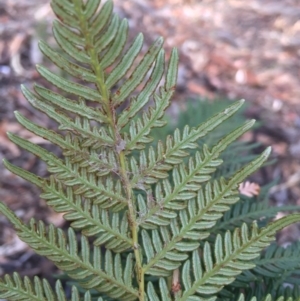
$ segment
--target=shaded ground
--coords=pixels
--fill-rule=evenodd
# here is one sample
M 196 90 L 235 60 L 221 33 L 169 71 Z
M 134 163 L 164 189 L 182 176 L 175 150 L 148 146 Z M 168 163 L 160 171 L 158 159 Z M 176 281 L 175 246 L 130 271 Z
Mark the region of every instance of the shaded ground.
M 179 80 L 175 102 L 182 104 L 189 98 L 201 96 L 210 99 L 221 96 L 227 97 L 231 99 L 244 98 L 251 104 L 247 112 L 248 116 L 262 121 L 263 127 L 248 135 L 248 139 L 273 146 L 273 157 L 279 159 L 277 164 L 264 170 L 258 181 L 262 183 L 270 181 L 276 177 L 281 176 L 281 183 L 272 189 L 272 198 L 278 205 L 287 203 L 300 204 L 300 107 L 299 103 L 300 93 L 300 5 L 299 1 L 257 0 L 240 1 L 236 0 L 177 1 L 149 0 L 116 0 L 116 10 L 120 15 L 128 18 L 132 30 L 131 37 L 139 31 L 145 32 L 145 50 L 158 35 L 165 37 L 167 54 L 174 45 L 180 49 L 180 59 Z M 53 123 L 40 115 L 28 105 L 20 91 L 20 83 L 30 86 L 39 79 L 33 65 L 44 62 L 37 48 L 37 41 L 41 38 L 52 42 L 50 24 L 53 17 L 47 0 L 8 0 L 0 2 L 0 158 L 5 158 L 17 165 L 42 176 L 46 175 L 46 166 L 30 154 L 21 151 L 6 138 L 6 131 L 14 132 L 38 144 L 45 144 L 43 140 L 34 136 L 19 126 L 15 119 L 13 112 L 17 110 L 32 120 L 44 126 L 52 127 Z M 59 226 L 63 225 L 62 217 L 51 212 L 40 199 L 38 190 L 6 170 L 0 162 L 0 199 L 9 205 L 24 220 L 34 217 Z M 28 250 L 27 246 L 19 241 L 4 218 L 0 215 L 0 274 L 15 271 L 28 274 L 46 276 L 52 271 L 47 262 Z M 300 238 L 297 226 L 286 231 L 285 239 L 292 240 Z

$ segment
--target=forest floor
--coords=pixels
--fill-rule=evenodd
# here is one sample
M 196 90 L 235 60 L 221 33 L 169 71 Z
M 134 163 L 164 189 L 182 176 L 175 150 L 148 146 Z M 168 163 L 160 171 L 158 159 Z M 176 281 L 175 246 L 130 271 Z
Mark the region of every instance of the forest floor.
M 261 127 L 249 133 L 247 138 L 252 141 L 260 142 L 264 146 L 272 145 L 273 149 L 272 157 L 277 159 L 277 163 L 265 169 L 263 175 L 258 176 L 257 180 L 261 185 L 279 177 L 281 182 L 271 189 L 270 199 L 275 205 L 290 204 L 300 204 L 300 34 L 300 2 L 296 0 L 250 0 L 246 1 L 232 0 L 142 0 L 115 0 L 115 10 L 120 16 L 128 18 L 131 29 L 131 38 L 141 30 L 145 35 L 145 48 L 151 44 L 157 36 L 164 36 L 167 55 L 173 47 L 179 47 L 180 61 L 177 90 L 174 98 L 176 105 L 183 106 L 188 99 L 201 97 L 210 100 L 216 98 L 238 99 L 244 98 L 249 104 L 246 114 L 248 118 L 254 118 L 263 123 Z M 51 22 L 54 18 L 47 0 L 0 0 L 0 159 L 5 158 L 18 166 L 42 176 L 48 174 L 45 165 L 32 155 L 22 151 L 7 139 L 6 132 L 12 132 L 38 144 L 45 144 L 44 140 L 36 137 L 21 127 L 15 120 L 14 111 L 18 110 L 28 118 L 45 127 L 54 125 L 49 119 L 33 110 L 20 92 L 20 83 L 30 87 L 35 82 L 40 80 L 34 66 L 44 61 L 37 48 L 39 38 L 54 43 L 51 34 Z M 59 226 L 65 225 L 62 216 L 49 211 L 45 204 L 39 197 L 39 191 L 23 180 L 13 175 L 0 162 L 0 200 L 5 202 L 24 220 L 34 217 Z M 27 246 L 18 239 L 4 217 L 0 215 L 0 275 L 17 271 L 22 275 L 26 274 L 47 277 L 53 270 L 52 265 L 29 250 Z M 292 226 L 280 238 L 282 243 L 299 239 L 300 233 L 298 226 Z

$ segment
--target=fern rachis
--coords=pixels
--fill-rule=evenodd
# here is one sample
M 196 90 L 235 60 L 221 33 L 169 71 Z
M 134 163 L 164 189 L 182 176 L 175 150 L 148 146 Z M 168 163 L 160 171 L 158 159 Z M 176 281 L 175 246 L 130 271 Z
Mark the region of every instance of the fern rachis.
M 178 300 L 216 300 L 221 296 L 235 292 L 236 299 L 243 301 L 245 296 L 234 290 L 248 269 L 253 276 L 257 270 L 252 271 L 262 252 L 275 238 L 276 231 L 300 219 L 300 215 L 292 214 L 261 229 L 255 221 L 243 223 L 233 230 L 229 227 L 212 239 L 210 235 L 220 224 L 220 219 L 240 201 L 238 190 L 239 184 L 264 163 L 270 154 L 269 148 L 250 162 L 232 173 L 230 178 L 212 177 L 223 162 L 221 157 L 231 144 L 252 127 L 254 121 L 248 121 L 225 134 L 212 145 L 203 145 L 198 141 L 219 128 L 241 108 L 243 101 L 236 102 L 196 127 L 185 126 L 182 130 L 177 129 L 151 146 L 153 130 L 165 126 L 166 122 L 163 118 L 176 86 L 178 55 L 176 49 L 171 52 L 168 64 L 166 64 L 162 38 L 158 38 L 142 56 L 143 37 L 141 33 L 127 46 L 128 23 L 113 13 L 113 2 L 108 0 L 99 8 L 100 0 L 52 0 L 52 8 L 59 20 L 54 22 L 53 33 L 61 51 L 55 50 L 42 41 L 39 48 L 54 64 L 75 79 L 64 78 L 42 66 L 36 67 L 41 76 L 59 89 L 57 93 L 36 84 L 33 92 L 22 86 L 23 94 L 30 103 L 59 124 L 58 131 L 51 131 L 34 123 L 17 112 L 15 117 L 26 129 L 60 147 L 64 157 L 59 158 L 47 150 L 13 134 L 8 135 L 13 142 L 46 162 L 50 176 L 43 179 L 4 160 L 6 168 L 42 189 L 42 197 L 55 211 L 65 213 L 64 218 L 71 223 L 66 234 L 62 229 L 33 220 L 26 226 L 14 213 L 1 202 L 0 209 L 13 224 L 19 236 L 38 253 L 49 258 L 76 283 L 72 290 L 71 300 L 91 300 L 92 292 L 99 300 Z M 59 280 L 54 292 L 46 280 L 22 278 L 15 274 L 0 281 L 0 297 L 10 300 L 67 300 Z M 176 289 L 170 285 L 170 276 L 177 279 Z M 146 104 L 150 104 L 149 109 L 143 110 Z M 78 231 L 80 242 L 75 238 Z M 272 296 L 264 296 L 269 301 Z

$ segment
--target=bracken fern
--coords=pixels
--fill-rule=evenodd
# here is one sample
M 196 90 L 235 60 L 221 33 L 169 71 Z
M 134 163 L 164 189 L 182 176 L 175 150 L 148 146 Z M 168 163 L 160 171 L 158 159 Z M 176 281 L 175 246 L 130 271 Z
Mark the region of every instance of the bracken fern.
M 268 249 L 265 254 L 260 253 L 274 240 L 277 231 L 290 224 L 300 220 L 300 215 L 292 214 L 261 228 L 255 220 L 259 218 L 257 213 L 224 229 L 219 227 L 228 221 L 228 215 L 222 220 L 224 213 L 234 217 L 234 212 L 244 212 L 242 208 L 231 211 L 240 201 L 238 185 L 267 161 L 270 148 L 236 171 L 231 170 L 229 179 L 213 175 L 222 163 L 222 153 L 253 125 L 254 121 L 248 121 L 219 139 L 210 146 L 197 142 L 234 115 L 244 102 L 238 101 L 198 126 L 178 129 L 152 146 L 151 130 L 166 125 L 163 117 L 175 89 L 178 59 L 177 50 L 172 50 L 166 68 L 162 37 L 158 38 L 145 54 L 141 55 L 144 37 L 140 34 L 127 46 L 128 23 L 114 14 L 112 1 L 107 1 L 99 10 L 100 0 L 52 0 L 52 8 L 59 20 L 53 23 L 53 34 L 60 48 L 58 52 L 41 41 L 40 49 L 54 64 L 78 80 L 65 79 L 42 66 L 36 67 L 41 76 L 59 89 L 59 94 L 36 84 L 33 92 L 22 86 L 23 94 L 34 107 L 45 113 L 59 124 L 58 133 L 42 127 L 16 112 L 16 118 L 26 129 L 60 147 L 63 153 L 63 160 L 43 148 L 13 134 L 8 134 L 11 141 L 42 159 L 47 165 L 50 176 L 44 179 L 4 161 L 6 168 L 42 189 L 42 198 L 57 212 L 62 212 L 70 225 L 67 233 L 52 225 L 46 227 L 43 222 L 32 219 L 27 226 L 4 204 L 0 204 L 0 210 L 13 224 L 20 238 L 39 254 L 49 258 L 75 282 L 70 300 L 149 300 L 154 301 L 183 300 L 256 300 L 255 288 L 250 291 L 248 279 L 254 283 L 260 277 L 270 277 L 269 283 L 274 283 L 277 270 L 283 269 L 281 283 L 291 276 L 294 269 L 272 262 L 268 257 L 286 258 L 289 251 Z M 10 300 L 68 300 L 59 280 L 54 292 L 46 280 L 22 278 L 15 274 L 0 281 L 0 297 Z M 294 294 L 281 291 L 283 297 L 269 294 L 270 290 L 259 290 L 259 300 L 293 300 Z M 296 258 L 298 253 L 291 253 Z

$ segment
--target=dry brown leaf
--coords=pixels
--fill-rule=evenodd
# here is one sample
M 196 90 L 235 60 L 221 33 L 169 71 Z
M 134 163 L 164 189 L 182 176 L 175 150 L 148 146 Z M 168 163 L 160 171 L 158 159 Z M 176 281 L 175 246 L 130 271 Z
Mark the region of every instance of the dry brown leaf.
M 239 190 L 240 194 L 244 195 L 248 197 L 251 197 L 259 195 L 260 191 L 260 186 L 256 183 L 252 183 L 248 181 L 244 182 L 239 185 Z

